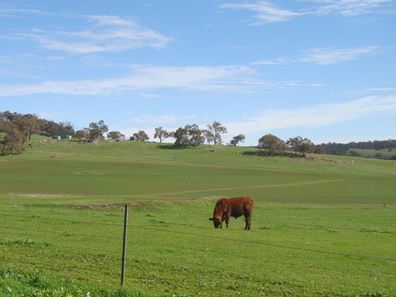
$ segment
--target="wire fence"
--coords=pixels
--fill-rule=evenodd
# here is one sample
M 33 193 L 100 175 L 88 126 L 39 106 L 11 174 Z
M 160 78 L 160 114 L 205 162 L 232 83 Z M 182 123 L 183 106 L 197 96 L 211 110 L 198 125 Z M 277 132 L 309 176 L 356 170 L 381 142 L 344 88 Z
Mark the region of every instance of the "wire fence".
M 112 222 L 102 220 L 107 218 L 99 216 L 92 217 L 88 220 L 64 218 L 60 219 L 49 214 L 48 216 L 27 214 L 27 215 L 7 213 L 1 212 L 0 217 L 0 251 L 3 246 L 12 245 L 12 241 L 4 241 L 6 234 L 13 236 L 41 234 L 50 240 L 50 244 L 56 247 L 58 253 L 63 253 L 79 251 L 79 254 L 93 254 L 106 255 L 106 261 L 111 262 L 110 272 L 114 272 L 120 265 L 123 231 L 122 216 L 112 216 Z M 158 233 L 164 236 L 178 236 L 187 243 L 193 238 L 214 241 L 227 242 L 244 246 L 258 246 L 276 249 L 313 254 L 360 260 L 381 262 L 385 263 L 396 262 L 394 255 L 385 255 L 371 256 L 355 253 L 349 253 L 323 249 L 274 243 L 267 240 L 233 237 L 228 234 L 222 235 L 211 234 L 204 228 L 181 223 L 174 223 L 169 227 L 161 227 L 134 223 L 133 212 L 127 230 L 131 232 L 138 230 L 151 234 L 152 238 L 159 238 Z M 39 258 L 35 259 L 26 259 L 22 257 L 14 257 L 10 258 L 4 253 L 0 253 L 1 262 L 8 265 L 28 266 L 37 269 L 43 269 L 53 272 L 59 272 L 60 268 L 50 262 L 46 262 Z M 320 266 L 313 266 L 308 263 L 301 263 L 297 261 L 288 261 L 267 257 L 264 262 L 279 264 L 286 266 L 293 266 L 297 265 L 320 271 L 331 272 L 331 268 Z M 85 273 L 90 272 L 97 273 L 100 268 L 79 262 L 78 257 L 72 261 L 73 267 L 67 265 L 63 268 L 78 270 L 83 269 Z M 83 246 L 75 243 L 78 239 L 82 240 L 97 239 L 92 244 L 88 243 Z M 98 230 L 92 229 L 96 226 L 109 227 L 104 234 L 102 229 Z M 133 258 L 133 250 L 129 249 L 127 258 Z M 11 218 L 23 219 L 10 224 Z M 34 228 L 33 222 L 41 224 L 39 229 Z M 362 272 L 369 274 L 372 270 L 363 268 Z M 94 245 L 101 241 L 104 243 L 99 247 Z M 121 223 L 114 223 L 115 218 Z M 389 233 L 390 237 L 396 233 Z M 22 226 L 14 223 L 22 223 Z M 136 241 L 135 236 L 131 240 Z M 80 226 L 87 227 L 86 230 Z M 299 224 L 306 227 L 306 224 Z M 11 251 L 11 255 L 16 254 Z

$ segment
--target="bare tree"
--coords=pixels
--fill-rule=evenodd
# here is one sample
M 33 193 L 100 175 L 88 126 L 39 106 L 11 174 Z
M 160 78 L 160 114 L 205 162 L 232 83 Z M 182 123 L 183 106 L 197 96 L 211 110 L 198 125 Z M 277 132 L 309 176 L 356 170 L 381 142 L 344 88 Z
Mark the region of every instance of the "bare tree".
M 214 134 L 209 130 L 203 130 L 203 134 L 206 140 L 206 141 L 209 145 L 214 142 Z
M 222 139 L 221 134 L 223 134 L 228 133 L 226 127 L 221 124 L 220 122 L 215 121 L 211 124 L 207 125 L 208 130 L 206 131 L 209 131 L 204 134 L 206 134 L 206 138 L 208 141 L 208 135 L 210 140 L 213 140 L 214 145 L 223 143 L 222 142 Z
M 154 138 L 158 138 L 161 144 L 164 139 L 171 137 L 172 133 L 162 128 L 162 126 L 155 128 L 155 131 Z

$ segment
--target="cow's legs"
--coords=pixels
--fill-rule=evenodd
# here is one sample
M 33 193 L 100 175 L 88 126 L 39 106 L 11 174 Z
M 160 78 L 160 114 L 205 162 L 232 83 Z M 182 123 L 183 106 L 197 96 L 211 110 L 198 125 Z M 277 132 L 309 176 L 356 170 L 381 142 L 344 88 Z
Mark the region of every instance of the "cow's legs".
M 226 228 L 227 227 L 228 228 L 229 221 L 230 217 L 225 217 Z
M 244 230 L 250 230 L 251 226 L 251 217 L 245 217 L 245 226 Z

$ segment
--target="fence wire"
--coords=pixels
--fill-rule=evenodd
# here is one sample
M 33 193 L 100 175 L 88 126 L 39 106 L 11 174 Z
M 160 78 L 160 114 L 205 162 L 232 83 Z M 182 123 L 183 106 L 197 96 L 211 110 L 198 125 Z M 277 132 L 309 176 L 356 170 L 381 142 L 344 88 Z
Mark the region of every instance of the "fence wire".
M 16 233 L 32 234 L 36 233 L 44 235 L 50 239 L 56 237 L 64 237 L 60 243 L 55 243 L 50 240 L 50 245 L 67 250 L 66 255 L 73 255 L 74 249 L 78 249 L 78 255 L 82 256 L 95 253 L 98 255 L 107 255 L 106 261 L 111 265 L 106 271 L 98 265 L 94 266 L 84 264 L 90 262 L 78 263 L 78 259 L 73 259 L 73 263 L 67 262 L 61 269 L 54 264 L 32 260 L 17 258 L 10 258 L 0 253 L 0 261 L 5 264 L 14 266 L 29 267 L 36 269 L 44 269 L 55 273 L 70 272 L 77 274 L 84 274 L 88 273 L 97 274 L 99 270 L 103 274 L 112 274 L 114 278 L 118 277 L 119 273 L 116 269 L 120 266 L 122 235 L 122 230 L 123 224 L 120 223 L 97 221 L 101 217 L 96 217 L 91 220 L 63 219 L 56 218 L 48 216 L 24 215 L 4 213 L 0 213 L 2 220 L 0 222 L 0 232 L 4 234 L 4 231 L 17 231 Z M 133 223 L 133 216 L 130 216 L 130 223 L 128 229 L 136 234 L 136 230 L 151 233 L 153 237 L 158 236 L 154 232 L 173 236 L 178 235 L 187 239 L 193 237 L 201 239 L 225 241 L 240 245 L 259 246 L 279 249 L 283 249 L 314 254 L 326 255 L 347 258 L 351 258 L 358 260 L 380 261 L 389 264 L 389 262 L 396 262 L 396 259 L 392 257 L 370 256 L 351 253 L 347 253 L 273 243 L 260 240 L 234 238 L 230 237 L 211 234 L 204 234 L 192 231 L 185 231 L 173 228 L 164 228 Z M 329 267 L 319 266 L 308 263 L 302 263 L 294 261 L 288 261 L 268 257 L 263 259 L 266 263 L 271 263 L 294 267 L 299 266 L 320 272 L 331 273 L 335 271 Z M 21 218 L 20 223 L 25 223 L 32 219 L 46 225 L 46 229 L 26 229 L 30 226 L 25 227 L 7 224 L 7 226 L 1 224 L 7 218 Z M 97 225 L 104 226 L 108 226 L 112 232 L 117 232 L 119 236 L 106 234 L 102 235 L 85 232 L 80 229 L 76 232 L 75 229 L 80 227 L 79 225 L 90 227 Z M 108 242 L 100 247 L 93 247 L 77 245 L 73 242 L 76 238 L 89 240 L 91 238 L 102 240 Z M 131 244 L 129 244 L 127 257 L 128 267 L 133 266 L 134 259 Z M 172 223 L 172 227 L 192 227 L 196 230 L 204 231 L 208 229 L 206 228 L 179 223 Z M 360 271 L 368 275 L 372 273 L 372 270 L 363 268 Z M 109 247 L 109 240 L 114 243 L 111 249 Z M 75 226 L 65 225 L 65 223 L 77 224 Z M 120 214 L 119 221 L 124 220 Z M 0 241 L 0 250 L 3 247 Z M 67 230 L 63 229 L 65 227 L 71 228 Z

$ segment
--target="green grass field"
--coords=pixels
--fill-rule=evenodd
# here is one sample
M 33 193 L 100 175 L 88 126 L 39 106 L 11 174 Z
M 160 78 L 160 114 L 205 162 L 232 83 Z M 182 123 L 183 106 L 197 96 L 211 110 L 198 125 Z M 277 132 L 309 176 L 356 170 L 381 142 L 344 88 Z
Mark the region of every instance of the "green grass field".
M 384 149 L 379 150 L 369 149 L 351 149 L 349 152 L 353 151 L 363 157 L 374 158 L 381 156 L 381 158 L 386 159 L 391 159 L 395 160 L 396 156 L 396 149 L 390 149 L 392 150 Z
M 35 146 L 23 154 L 0 157 L 0 296 L 396 296 L 396 161 L 345 157 L 319 156 L 314 160 L 256 156 L 254 148 L 211 147 L 177 150 L 165 145 L 126 142 L 122 143 L 78 144 L 63 141 Z M 215 230 L 209 221 L 215 201 L 221 196 L 253 196 L 255 207 L 251 232 L 243 231 L 243 219 L 231 220 L 229 229 Z M 126 291 L 118 291 L 121 255 L 123 208 L 124 202 L 131 205 L 128 233 Z

